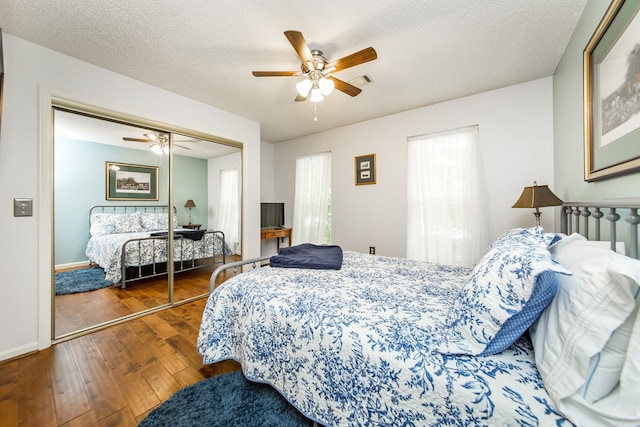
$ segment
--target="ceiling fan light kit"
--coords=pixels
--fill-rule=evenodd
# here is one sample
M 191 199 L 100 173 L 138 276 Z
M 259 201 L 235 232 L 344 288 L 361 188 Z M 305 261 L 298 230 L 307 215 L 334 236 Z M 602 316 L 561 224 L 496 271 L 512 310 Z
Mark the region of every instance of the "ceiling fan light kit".
M 335 77 L 330 74 L 377 59 L 377 52 L 371 47 L 367 48 L 330 63 L 321 50 L 310 50 L 301 32 L 297 31 L 285 31 L 285 35 L 301 60 L 301 71 L 253 71 L 254 77 L 293 76 L 304 76 L 304 80 L 299 81 L 296 85 L 298 95 L 295 100 L 300 101 L 309 100 L 314 103 L 320 102 L 335 89 L 354 97 L 360 93 L 362 89 Z
M 308 75 L 306 79 L 301 81 L 296 84 L 296 88 L 300 96 L 307 98 L 311 94 L 310 102 L 319 102 L 323 100 L 325 96 L 331 94 L 335 86 L 334 81 L 324 77 L 317 78 L 315 75 L 313 77 Z M 316 72 L 317 73 L 308 73 L 311 74 L 321 74 Z

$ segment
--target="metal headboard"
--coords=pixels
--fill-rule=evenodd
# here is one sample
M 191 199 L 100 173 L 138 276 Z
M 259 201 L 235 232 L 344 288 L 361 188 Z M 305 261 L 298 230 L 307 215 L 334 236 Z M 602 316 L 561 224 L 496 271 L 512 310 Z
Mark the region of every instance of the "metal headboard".
M 89 226 L 91 226 L 91 215 L 98 213 L 116 214 L 123 213 L 143 212 L 152 213 L 168 213 L 169 205 L 97 205 L 92 207 L 91 208 L 89 214 Z M 174 215 L 177 215 L 177 210 L 175 206 L 173 207 Z
M 612 250 L 616 250 L 616 242 L 624 242 L 628 248 L 627 255 L 635 259 L 639 259 L 638 232 L 638 226 L 640 219 L 638 212 L 640 208 L 640 198 L 628 198 L 624 199 L 617 199 L 575 202 L 564 202 L 561 209 L 561 232 L 566 234 L 579 233 L 591 240 L 609 240 Z M 602 219 L 603 217 L 609 224 L 608 229 Z

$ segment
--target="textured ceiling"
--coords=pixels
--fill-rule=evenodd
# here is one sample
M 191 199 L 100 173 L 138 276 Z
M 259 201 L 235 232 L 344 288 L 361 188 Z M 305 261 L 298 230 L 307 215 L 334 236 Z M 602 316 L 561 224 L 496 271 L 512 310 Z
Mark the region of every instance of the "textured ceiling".
M 262 141 L 277 142 L 390 114 L 552 75 L 584 8 L 586 0 L 330 0 L 311 2 L 304 0 L 244 0 L 230 1 L 194 0 L 66 0 L 46 1 L 0 0 L 0 28 L 7 33 L 113 71 L 260 122 Z M 285 30 L 301 30 L 311 49 L 321 49 L 331 61 L 370 46 L 377 50 L 378 60 L 335 73 L 336 77 L 348 81 L 366 73 L 373 81 L 363 86 L 361 94 L 353 98 L 337 91 L 317 105 L 318 122 L 314 121 L 314 105 L 309 102 L 294 102 L 296 77 L 253 78 L 251 70 L 299 70 L 300 61 L 284 35 Z

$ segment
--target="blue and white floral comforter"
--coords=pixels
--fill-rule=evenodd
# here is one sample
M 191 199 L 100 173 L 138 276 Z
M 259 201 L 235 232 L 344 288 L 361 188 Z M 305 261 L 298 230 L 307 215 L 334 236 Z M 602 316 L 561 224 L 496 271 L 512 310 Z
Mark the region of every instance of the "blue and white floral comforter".
M 404 259 L 374 256 L 345 251 L 341 271 L 265 268 L 241 274 L 227 281 L 212 292 L 204 311 L 197 347 L 206 364 L 232 358 L 240 362 L 247 378 L 272 385 L 306 416 L 325 425 L 383 425 L 387 426 L 436 425 L 478 426 L 483 425 L 570 425 L 552 405 L 535 366 L 532 347 L 528 338 L 522 338 L 507 350 L 494 356 L 482 357 L 444 355 L 433 351 L 442 336 L 442 324 L 451 301 L 468 279 L 471 269 L 418 262 Z
M 86 250 L 86 254 L 90 261 L 96 263 L 105 270 L 105 280 L 115 283 L 121 281 L 122 245 L 130 239 L 150 238 L 151 232 L 145 232 L 136 232 L 95 235 L 90 238 Z M 178 239 L 174 240 L 174 260 L 179 261 L 206 258 L 221 255 L 224 248 L 225 255 L 230 255 L 231 251 L 219 234 L 205 233 L 202 240 Z M 138 251 L 138 242 L 132 242 L 127 245 L 125 261 L 126 266 L 133 266 L 148 265 L 156 263 L 162 263 L 167 261 L 167 243 L 166 239 L 159 238 L 140 240 L 140 251 Z

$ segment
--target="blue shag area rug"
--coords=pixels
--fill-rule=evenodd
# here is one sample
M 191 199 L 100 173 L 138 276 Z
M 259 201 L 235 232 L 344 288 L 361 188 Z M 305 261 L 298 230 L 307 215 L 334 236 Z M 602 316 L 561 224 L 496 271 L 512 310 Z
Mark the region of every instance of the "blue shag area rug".
M 277 427 L 312 426 L 313 422 L 305 417 L 277 391 L 269 385 L 248 381 L 241 372 L 237 371 L 212 377 L 182 389 L 175 393 L 172 397 L 150 412 L 146 418 L 142 420 L 138 427 L 148 427 L 165 426 L 176 427 L 199 426 L 219 427 L 240 426 L 270 426 Z
M 104 269 L 97 267 L 86 268 L 66 271 L 55 274 L 55 290 L 56 295 L 63 295 L 91 291 L 107 287 L 113 285 L 113 283 L 105 280 L 105 274 Z

